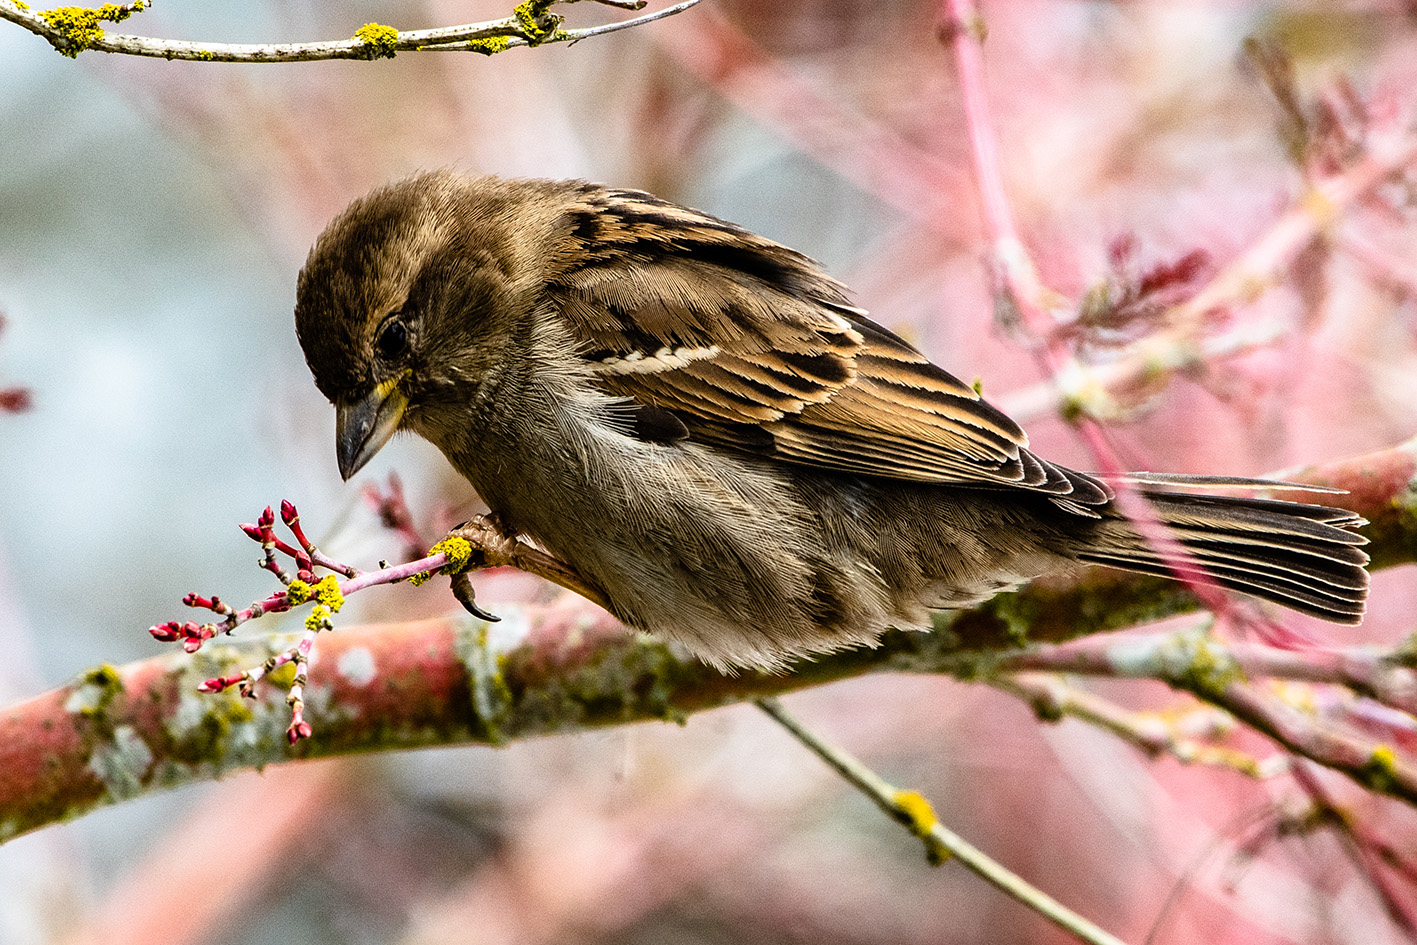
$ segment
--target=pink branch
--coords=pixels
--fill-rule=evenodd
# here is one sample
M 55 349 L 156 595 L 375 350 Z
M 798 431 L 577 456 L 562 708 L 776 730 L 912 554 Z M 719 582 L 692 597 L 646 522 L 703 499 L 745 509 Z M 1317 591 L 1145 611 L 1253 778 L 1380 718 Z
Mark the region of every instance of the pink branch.
M 1385 843 L 1380 848 L 1368 830 L 1356 819 L 1345 815 L 1316 774 L 1302 761 L 1294 764 L 1291 770 L 1295 780 L 1317 806 L 1327 814 L 1329 821 L 1335 824 L 1351 849 L 1356 868 L 1361 872 L 1381 902 L 1389 917 L 1411 939 L 1417 939 L 1417 918 L 1403 902 L 1383 867 L 1383 852 L 1393 852 Z
M 1055 379 L 1083 372 L 1049 310 L 1061 297 L 1044 286 L 1018 234 L 1004 188 L 997 143 L 984 85 L 982 50 L 982 20 L 972 0 L 944 0 L 942 38 L 950 42 L 955 54 L 968 132 L 974 156 L 975 172 L 987 228 L 992 241 L 991 267 L 997 297 L 1018 313 L 1024 326 L 1043 343 L 1037 355 L 1046 373 Z M 1208 608 L 1221 614 L 1231 612 L 1228 596 L 1208 578 L 1205 571 L 1171 535 L 1138 491 L 1122 479 L 1124 468 L 1101 428 L 1091 418 L 1081 414 L 1073 421 L 1101 469 L 1116 490 L 1116 505 L 1176 578 L 1187 586 Z
M 876 671 L 987 673 L 1018 654 L 1021 637 L 1033 646 L 1125 626 L 1130 613 L 1150 619 L 1194 605 L 1159 580 L 1101 571 L 1034 585 L 971 610 L 940 614 L 935 634 L 889 633 L 875 650 L 854 650 L 798 664 L 790 674 L 724 676 L 663 646 L 627 635 L 598 608 L 521 608 L 519 623 L 533 628 L 522 641 L 488 634 L 482 621 L 443 620 L 324 634 L 315 657 L 321 670 L 322 713 L 312 737 L 289 749 L 284 700 L 267 691 L 254 701 L 237 702 L 232 694 L 200 696 L 196 687 L 213 671 L 230 672 L 252 657 L 225 646 L 207 646 L 202 664 L 184 655 L 89 671 L 75 682 L 0 712 L 0 840 L 164 785 L 219 776 L 226 771 L 315 755 L 471 742 L 497 743 L 558 730 L 584 729 L 671 717 Z M 1368 518 L 1375 567 L 1417 561 L 1417 510 L 1408 499 L 1417 471 L 1417 445 L 1407 444 L 1289 477 L 1350 489 L 1344 504 Z M 1355 773 L 1370 772 L 1375 790 L 1415 798 L 1404 780 L 1381 781 L 1386 765 L 1363 767 L 1374 760 L 1371 741 L 1348 738 L 1334 759 L 1308 736 L 1315 720 L 1287 707 L 1258 706 L 1253 712 L 1233 700 L 1215 703 L 1268 732 L 1276 727 L 1269 716 L 1284 709 L 1285 746 Z M 383 573 L 389 581 L 441 563 L 435 556 Z M 340 585 L 347 591 L 379 582 L 382 572 L 371 572 Z M 283 639 L 264 652 L 289 650 Z
M 963 182 L 954 167 L 889 127 L 842 105 L 838 98 L 823 93 L 764 50 L 716 10 L 702 5 L 693 18 L 683 18 L 678 29 L 645 34 L 684 67 L 776 134 L 784 136 L 804 152 L 904 214 L 942 232 L 952 233 Z
M 972 0 L 945 0 L 942 13 L 941 38 L 951 44 L 956 63 L 968 135 L 973 154 L 975 177 L 987 231 L 992 241 L 991 264 L 997 286 L 1007 290 L 1028 328 L 1046 343 L 1052 336 L 1057 322 L 1045 311 L 1050 294 L 1041 283 L 1031 259 L 1019 236 L 1003 184 L 998 146 L 984 81 L 984 66 L 982 54 L 983 20 Z
M 181 642 L 186 653 L 195 653 L 218 634 L 229 634 L 242 624 L 270 613 L 282 613 L 304 602 L 315 601 L 302 638 L 297 644 L 270 657 L 259 667 L 204 680 L 196 689 L 203 694 L 214 694 L 236 686 L 243 697 L 254 698 L 258 682 L 286 664 L 295 664 L 295 675 L 287 694 L 292 717 L 286 733 L 291 743 L 311 736 L 312 728 L 304 718 L 304 691 L 307 681 L 307 668 L 318 632 L 331 628 L 330 615 L 339 610 L 347 596 L 370 587 L 431 575 L 451 563 L 447 554 L 440 552 L 403 565 L 366 572 L 327 557 L 306 537 L 295 505 L 283 499 L 280 516 L 300 546 L 295 548 L 274 534 L 274 512 L 267 506 L 255 524 L 244 524 L 240 528 L 263 548 L 262 567 L 275 575 L 286 588 L 237 612 L 214 595 L 209 598 L 191 592 L 182 599 L 187 606 L 209 610 L 224 617 L 218 624 L 171 621 L 149 627 L 149 633 L 160 642 Z M 295 559 L 297 574 L 293 579 L 279 564 L 276 553 Z M 333 575 L 322 581 L 314 574 L 317 567 L 347 576 L 345 582 L 334 581 Z

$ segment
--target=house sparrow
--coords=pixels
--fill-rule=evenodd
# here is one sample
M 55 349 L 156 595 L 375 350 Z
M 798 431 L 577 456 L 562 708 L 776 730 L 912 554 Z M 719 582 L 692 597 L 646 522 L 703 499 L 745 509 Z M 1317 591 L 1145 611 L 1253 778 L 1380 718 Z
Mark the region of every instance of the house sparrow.
M 321 234 L 299 276 L 295 314 L 298 337 L 317 385 L 335 406 L 339 471 L 348 480 L 400 429 L 431 441 L 475 488 L 509 534 L 528 536 L 603 591 L 609 609 L 628 625 L 680 643 L 713 666 L 778 668 L 795 657 L 872 643 L 889 627 L 928 629 L 931 609 L 967 607 L 1038 576 L 1090 563 L 1166 575 L 1166 565 L 1117 510 L 1107 483 L 1034 456 L 1019 425 L 847 300 L 846 289 L 805 256 L 730 223 L 643 193 L 576 181 L 508 180 L 438 171 L 404 180 L 357 200 Z M 1268 500 L 1176 493 L 1174 486 L 1212 484 L 1205 478 L 1135 474 L 1156 513 L 1216 583 L 1337 622 L 1359 623 L 1368 586 L 1359 517 L 1345 510 Z

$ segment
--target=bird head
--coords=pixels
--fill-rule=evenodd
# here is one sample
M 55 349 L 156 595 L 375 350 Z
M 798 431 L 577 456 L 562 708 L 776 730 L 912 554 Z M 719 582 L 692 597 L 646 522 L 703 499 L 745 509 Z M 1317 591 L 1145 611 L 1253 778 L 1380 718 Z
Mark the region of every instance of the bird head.
M 341 475 L 348 480 L 400 429 L 415 428 L 438 414 L 438 406 L 460 407 L 463 415 L 514 360 L 506 356 L 543 280 L 535 253 L 523 251 L 527 221 L 517 189 L 493 178 L 471 178 L 440 171 L 419 175 L 376 191 L 352 203 L 318 238 L 298 278 L 295 316 L 297 335 L 318 388 L 335 405 L 337 458 Z

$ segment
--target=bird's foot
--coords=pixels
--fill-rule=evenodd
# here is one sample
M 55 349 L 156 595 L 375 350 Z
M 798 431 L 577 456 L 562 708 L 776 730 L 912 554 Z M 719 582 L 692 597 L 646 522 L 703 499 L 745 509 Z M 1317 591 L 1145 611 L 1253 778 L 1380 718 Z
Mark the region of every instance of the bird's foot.
M 519 550 L 524 547 L 496 513 L 490 513 L 462 523 L 451 529 L 444 540 L 456 538 L 466 541 L 472 549 L 466 568 L 450 575 L 452 592 L 461 605 L 472 615 L 488 622 L 498 622 L 499 617 L 481 608 L 476 601 L 475 590 L 469 575 L 474 570 L 515 564 Z
M 496 512 L 474 518 L 452 528 L 446 537 L 466 540 L 474 548 L 469 570 L 515 565 L 519 554 L 532 549 L 517 538 L 515 531 L 508 527 Z
M 473 547 L 467 569 L 452 577 L 453 593 L 468 612 L 486 621 L 499 619 L 480 608 L 476 603 L 472 586 L 468 576 L 469 572 L 486 568 L 508 566 L 536 575 L 574 592 L 602 607 L 610 610 L 607 597 L 597 584 L 584 577 L 567 563 L 519 539 L 514 531 L 495 512 L 466 522 L 450 530 L 447 537 L 464 539 Z

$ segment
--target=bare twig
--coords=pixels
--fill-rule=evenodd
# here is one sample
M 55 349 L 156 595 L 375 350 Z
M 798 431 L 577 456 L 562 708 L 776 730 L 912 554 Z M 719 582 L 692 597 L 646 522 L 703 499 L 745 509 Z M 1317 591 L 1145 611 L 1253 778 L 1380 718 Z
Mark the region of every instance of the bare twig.
M 1358 691 L 1411 705 L 1413 682 L 1411 671 L 1398 666 L 1399 654 L 1357 650 L 1353 652 L 1289 652 L 1257 644 L 1225 644 L 1202 632 L 1186 632 L 1111 640 L 1096 639 L 1001 656 L 996 665 L 1000 670 L 1033 669 L 1160 680 L 1227 711 L 1267 735 L 1288 750 L 1345 773 L 1368 789 L 1417 802 L 1417 766 L 1386 742 L 1364 737 L 1301 712 L 1280 695 L 1251 682 L 1252 677 L 1270 677 L 1347 685 Z
M 299 43 L 243 44 L 173 40 L 138 35 L 106 33 L 100 26 L 99 12 L 67 7 L 36 13 L 14 0 L 0 0 L 0 17 L 44 38 L 69 57 L 88 50 L 144 57 L 207 62 L 294 62 L 327 60 L 388 58 L 405 51 L 471 51 L 490 55 L 511 48 L 575 42 L 652 22 L 682 12 L 700 1 L 684 0 L 664 9 L 616 23 L 577 29 L 560 29 L 561 18 L 547 11 L 555 3 L 575 0 L 530 0 L 517 8 L 516 15 L 499 20 L 421 30 L 401 31 L 377 24 L 366 24 L 350 39 Z M 147 8 L 151 4 L 135 3 L 122 9 L 121 19 Z M 607 3 L 623 9 L 636 9 L 629 3 Z M 101 19 L 115 21 L 112 15 Z
M 1001 865 L 943 825 L 928 802 L 918 793 L 895 788 L 852 755 L 820 738 L 784 709 L 776 698 L 760 698 L 755 703 L 765 712 L 888 815 L 904 825 L 925 844 L 927 856 L 935 865 L 953 857 L 984 880 L 1084 942 L 1100 945 L 1124 945 L 1119 939 L 1064 906 Z
M 1195 764 L 1225 768 L 1259 779 L 1271 778 L 1287 767 L 1287 760 L 1277 755 L 1260 759 L 1239 750 L 1209 743 L 1212 739 L 1226 735 L 1237 727 L 1232 716 L 1209 707 L 1193 705 L 1184 715 L 1131 711 L 1101 697 L 1069 685 L 1058 676 L 1039 673 L 1008 673 L 990 680 L 991 685 L 1028 702 L 1042 720 L 1053 721 L 1066 716 L 1078 719 L 1108 732 L 1151 756 L 1167 755 L 1184 764 Z
M 1389 649 L 1356 646 L 1340 648 L 1294 650 L 1248 642 L 1224 642 L 1206 638 L 1207 651 L 1236 666 L 1247 678 L 1268 678 L 1341 685 L 1399 711 L 1417 715 L 1417 673 L 1403 664 L 1410 660 L 1404 647 Z M 1091 637 L 1056 646 L 1045 646 L 1001 657 L 999 666 L 1002 671 L 1035 670 L 1127 678 L 1163 678 L 1186 649 L 1176 644 L 1185 634 L 1166 633 L 1122 638 Z

